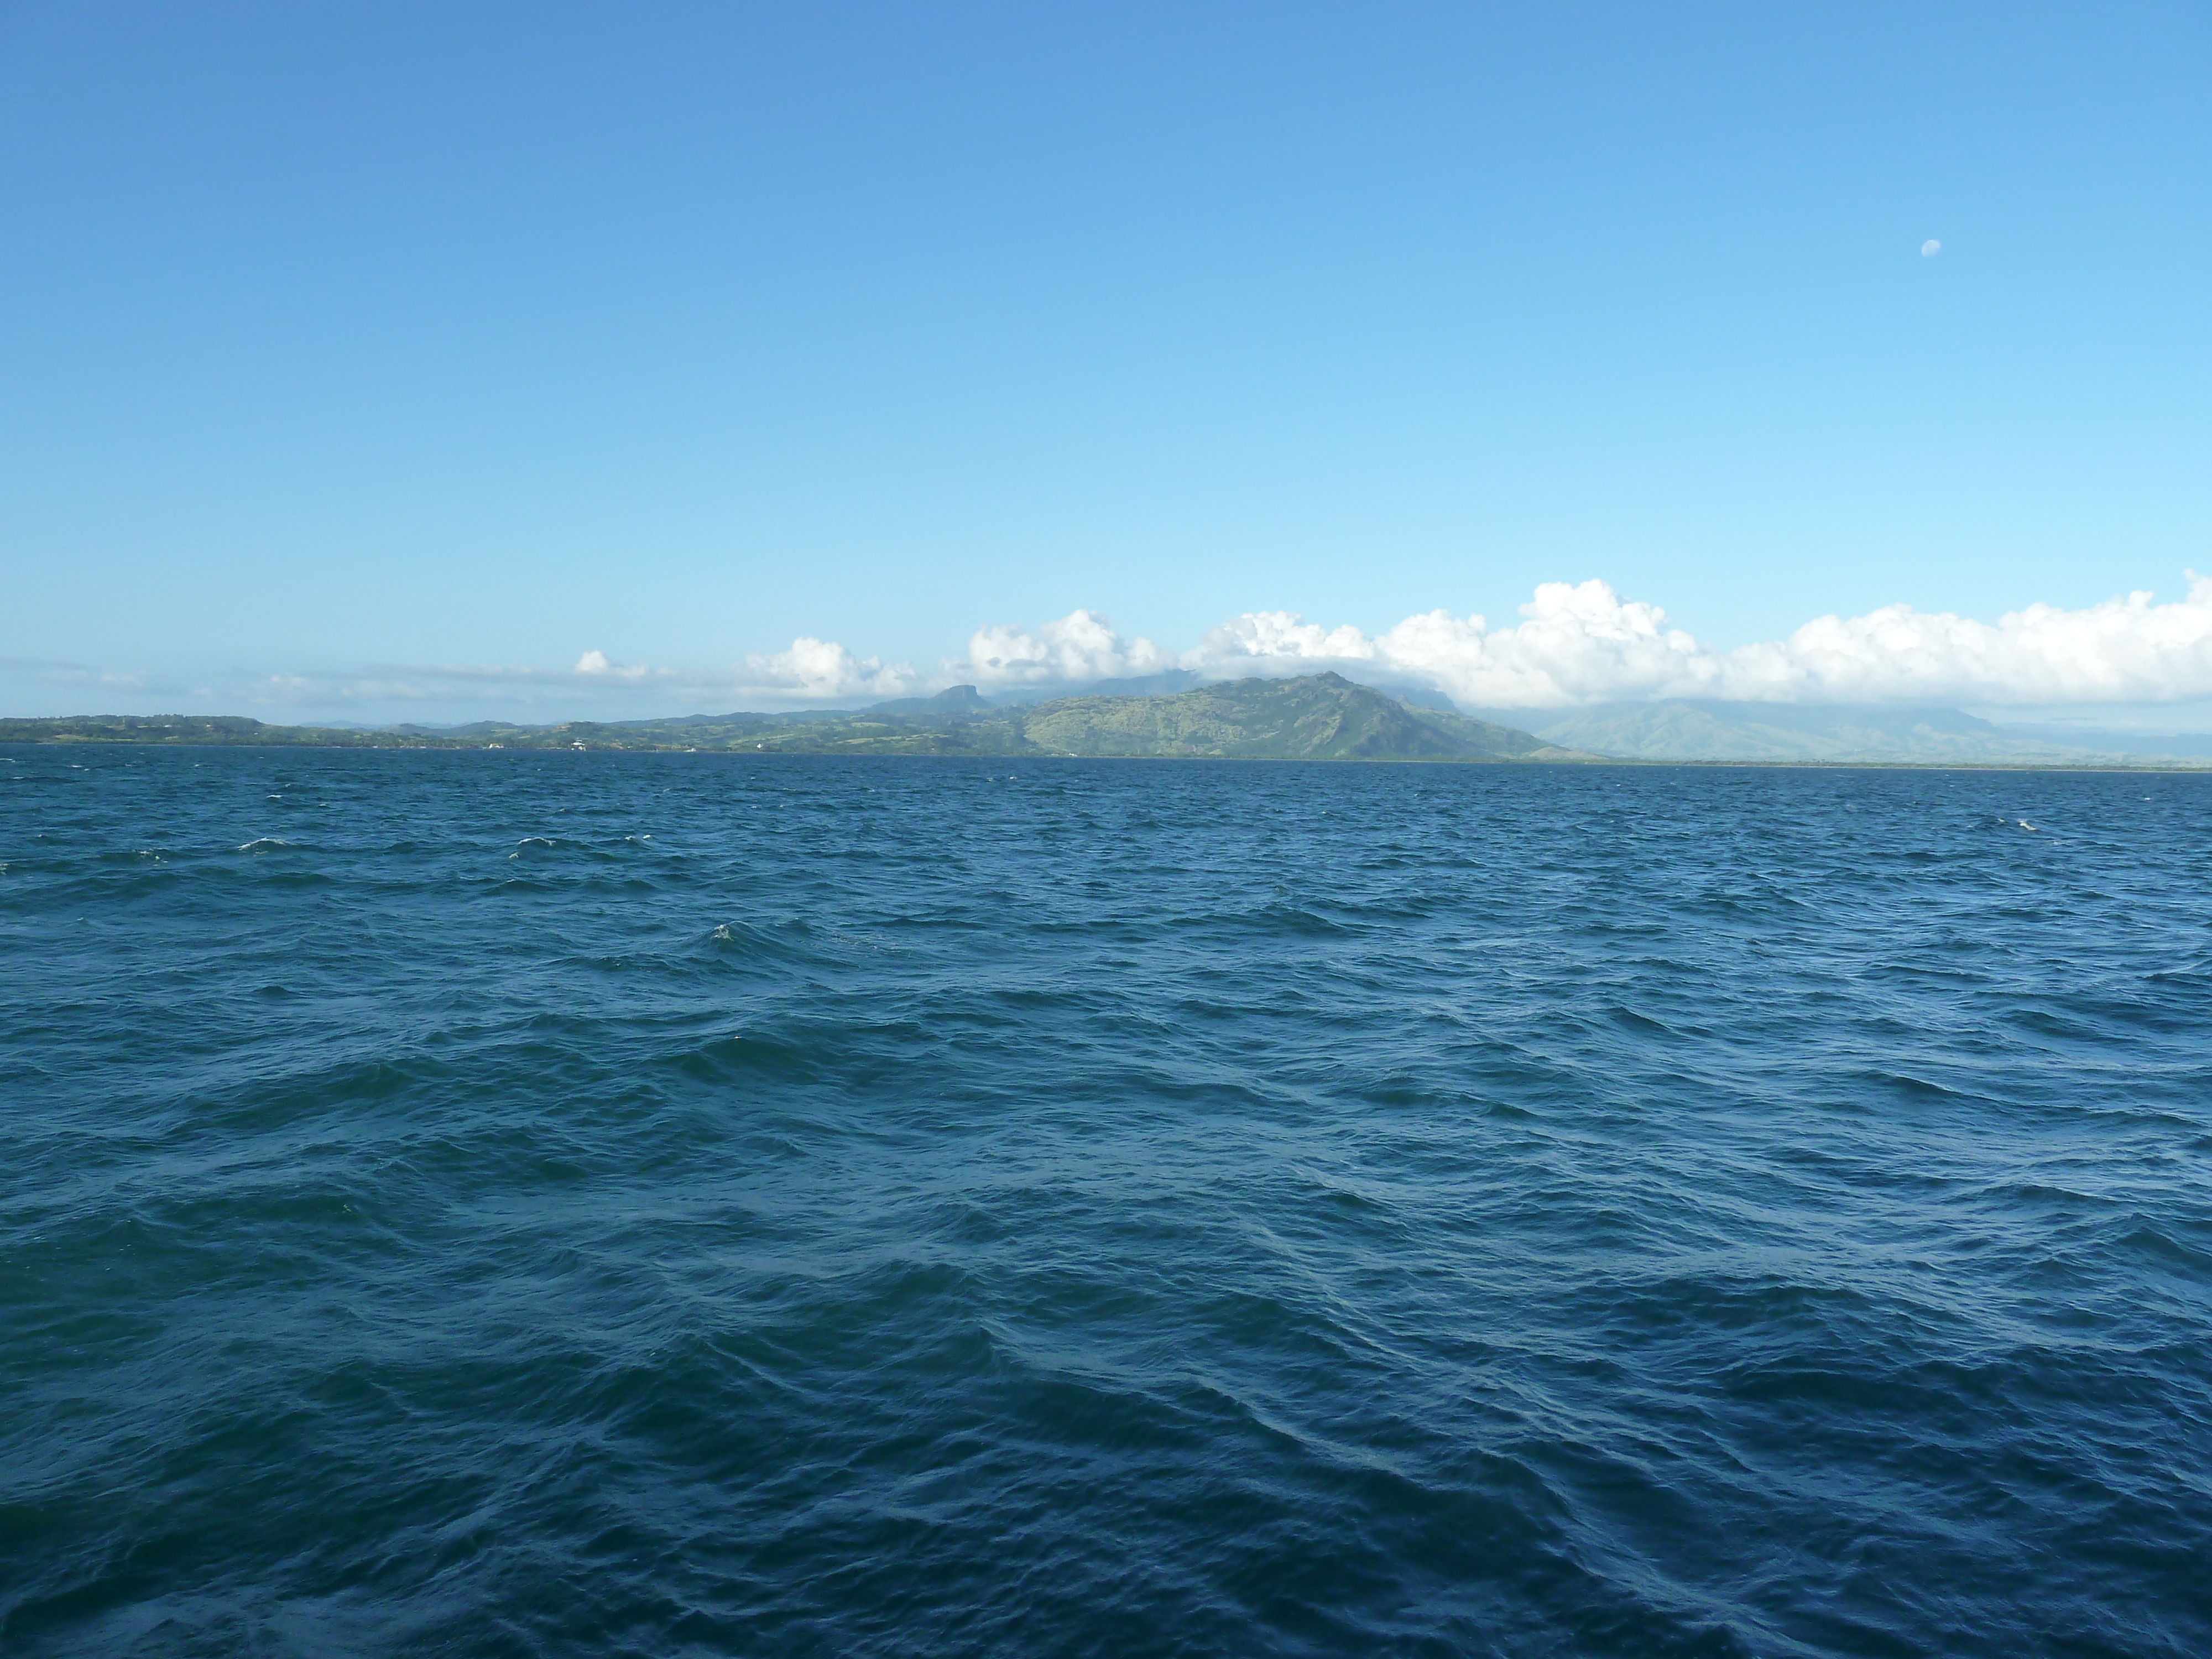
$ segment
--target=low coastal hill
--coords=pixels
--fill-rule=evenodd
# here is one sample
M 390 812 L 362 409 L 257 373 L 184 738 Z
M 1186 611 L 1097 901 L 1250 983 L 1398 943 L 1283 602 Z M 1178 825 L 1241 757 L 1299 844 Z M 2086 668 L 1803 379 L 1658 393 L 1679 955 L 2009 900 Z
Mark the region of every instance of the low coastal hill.
M 373 748 L 680 750 L 886 755 L 899 754 L 1401 761 L 1544 762 L 1595 759 L 1507 726 L 1414 705 L 1330 672 L 1288 679 L 1243 679 L 1164 696 L 1081 696 L 1014 708 L 985 703 L 966 685 L 930 698 L 907 698 L 856 712 L 821 711 L 527 726 L 485 721 L 447 730 L 410 726 L 374 730 L 266 725 L 240 717 L 87 717 L 0 720 L 0 741 L 302 745 Z

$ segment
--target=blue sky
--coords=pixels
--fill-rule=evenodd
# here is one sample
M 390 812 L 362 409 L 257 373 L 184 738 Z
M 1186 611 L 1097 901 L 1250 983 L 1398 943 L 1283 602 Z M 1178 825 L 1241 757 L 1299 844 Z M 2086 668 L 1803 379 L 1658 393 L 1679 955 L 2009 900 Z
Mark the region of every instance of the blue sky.
M 2202 6 L 1756 7 L 106 5 L 0 3 L 0 701 L 10 713 L 216 703 L 461 715 L 482 698 L 467 683 L 407 678 L 426 664 L 544 670 L 544 696 L 637 714 L 721 695 L 713 674 L 805 635 L 930 673 L 985 623 L 1032 629 L 1084 607 L 1174 653 L 1243 613 L 1285 611 L 1372 635 L 1437 608 L 1510 625 L 1538 585 L 1599 579 L 1720 651 L 1896 604 L 1988 621 L 2035 601 L 2074 609 L 2211 568 L 2212 17 Z M 568 677 L 586 650 L 664 676 Z M 535 697 L 526 674 L 481 694 Z

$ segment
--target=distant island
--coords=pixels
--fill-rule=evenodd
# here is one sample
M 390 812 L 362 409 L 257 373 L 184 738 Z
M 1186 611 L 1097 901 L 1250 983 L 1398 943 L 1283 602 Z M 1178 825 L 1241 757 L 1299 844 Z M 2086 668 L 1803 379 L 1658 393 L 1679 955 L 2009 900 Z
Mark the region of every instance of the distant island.
M 2001 725 L 1954 709 L 1672 701 L 1559 708 L 1456 711 L 1418 690 L 1398 695 L 1326 672 L 1292 678 L 1256 678 L 1194 685 L 1186 673 L 1107 683 L 1048 701 L 987 700 L 970 684 L 855 710 L 821 710 L 530 725 L 488 720 L 447 728 L 405 724 L 378 728 L 268 725 L 249 718 L 194 715 L 0 719 L 0 740 L 34 743 L 108 743 L 459 750 L 593 750 L 1408 762 L 1691 763 L 2203 769 L 2212 765 L 2212 736 Z
M 1565 762 L 1600 759 L 1511 727 L 1407 702 L 1329 672 L 1288 679 L 1240 679 L 1165 696 L 1086 695 L 1013 708 L 984 702 L 973 686 L 958 686 L 932 697 L 898 700 L 862 710 L 706 715 L 618 722 L 573 721 L 540 726 L 486 721 L 444 730 L 406 726 L 374 729 L 275 726 L 238 716 L 104 716 L 0 720 L 0 741 L 311 746 L 353 748 L 685 750 L 779 754 L 896 755 L 1360 761 Z

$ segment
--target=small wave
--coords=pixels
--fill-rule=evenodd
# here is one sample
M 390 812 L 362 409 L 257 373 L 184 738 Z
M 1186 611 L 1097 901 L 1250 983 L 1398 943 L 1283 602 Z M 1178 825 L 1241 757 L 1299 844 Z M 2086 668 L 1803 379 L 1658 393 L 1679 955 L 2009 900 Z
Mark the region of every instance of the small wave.
M 822 963 L 836 960 L 836 952 L 823 950 L 825 941 L 842 940 L 843 936 L 816 928 L 801 921 L 789 920 L 768 925 L 732 920 L 716 926 L 707 936 L 706 943 L 720 957 L 737 963 Z
M 2145 975 L 2148 981 L 2154 983 L 2191 983 L 2203 980 L 2212 973 L 2212 962 L 2189 964 L 2155 971 Z
M 755 1078 L 801 1081 L 815 1079 L 836 1057 L 836 1045 L 733 1032 L 665 1054 L 660 1062 L 698 1081 L 725 1083 Z
M 134 867 L 166 862 L 168 856 L 168 849 L 155 848 L 119 848 L 101 852 L 97 857 L 104 864 L 128 866 Z
M 1253 910 L 1196 915 L 1178 919 L 1177 926 L 1213 928 L 1224 927 L 1260 933 L 1291 937 L 1336 937 L 1352 934 L 1355 930 L 1315 910 L 1294 902 L 1278 902 Z
M 257 854 L 294 849 L 295 844 L 277 837 L 260 837 L 240 845 L 236 851 Z

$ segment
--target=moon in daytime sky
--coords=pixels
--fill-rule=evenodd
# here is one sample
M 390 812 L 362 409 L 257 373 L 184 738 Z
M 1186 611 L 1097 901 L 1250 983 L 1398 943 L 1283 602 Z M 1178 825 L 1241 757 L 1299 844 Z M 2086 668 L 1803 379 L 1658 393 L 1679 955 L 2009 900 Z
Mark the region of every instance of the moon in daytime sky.
M 1925 241 L 1921 245 L 1920 252 L 1923 258 L 1932 258 L 1941 252 L 1942 245 L 1940 240 L 1931 239 Z

